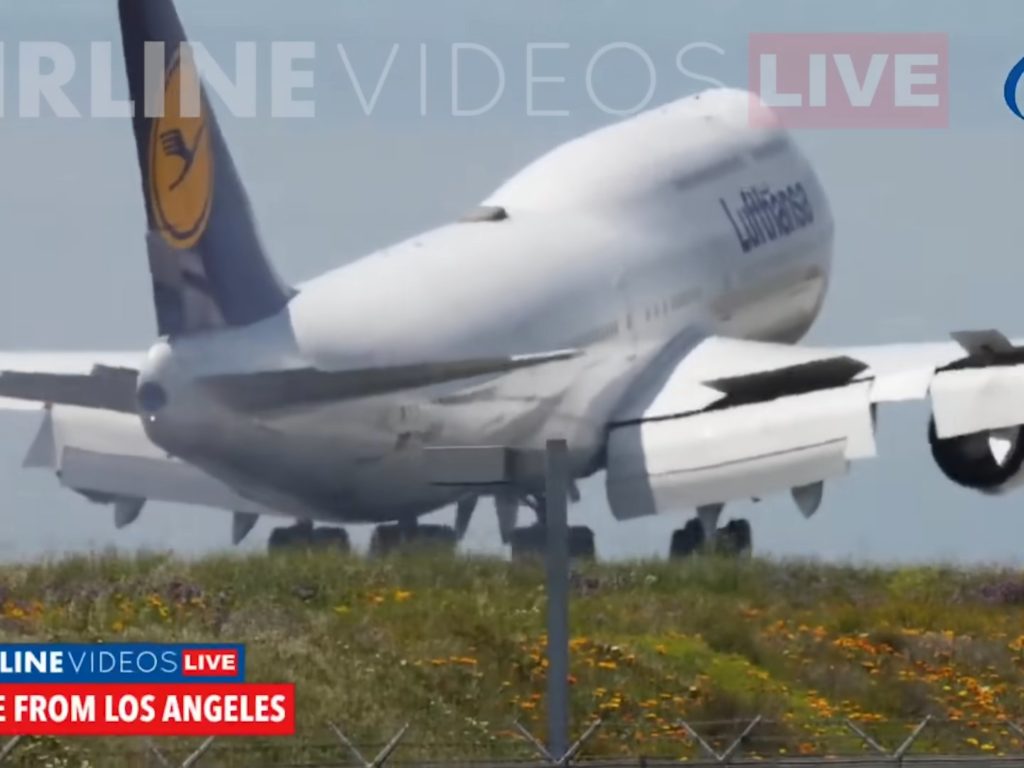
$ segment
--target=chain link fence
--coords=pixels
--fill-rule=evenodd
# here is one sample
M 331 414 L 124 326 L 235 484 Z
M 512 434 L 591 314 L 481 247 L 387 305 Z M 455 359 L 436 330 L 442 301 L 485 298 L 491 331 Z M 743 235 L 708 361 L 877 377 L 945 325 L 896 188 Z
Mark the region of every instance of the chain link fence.
M 490 768 L 521 766 L 661 766 L 685 764 L 700 766 L 745 765 L 800 766 L 904 766 L 1024 766 L 1024 726 L 1006 720 L 986 722 L 926 718 L 916 722 L 856 722 L 852 720 L 809 721 L 804 723 L 758 717 L 740 721 L 678 722 L 674 732 L 652 744 L 636 740 L 637 731 L 611 721 L 592 720 L 564 755 L 552 755 L 544 745 L 543 734 L 537 736 L 520 723 L 475 742 L 442 745 L 426 739 L 428 727 L 403 725 L 387 743 L 362 743 L 336 723 L 324 723 L 321 738 L 247 739 L 233 738 L 197 740 L 112 739 L 15 737 L 0 746 L 0 767 L 56 768 L 311 768 L 322 767 L 381 768 L 404 766 L 452 766 Z M 796 727 L 808 736 L 794 750 L 791 730 Z

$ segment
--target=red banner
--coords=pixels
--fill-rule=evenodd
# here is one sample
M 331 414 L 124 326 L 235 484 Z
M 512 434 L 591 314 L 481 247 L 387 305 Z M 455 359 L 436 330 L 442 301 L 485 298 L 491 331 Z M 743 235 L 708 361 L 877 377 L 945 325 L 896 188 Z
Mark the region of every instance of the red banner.
M 18 684 L 0 685 L 0 735 L 49 736 L 76 735 L 111 736 L 287 736 L 295 733 L 294 684 L 206 684 Z

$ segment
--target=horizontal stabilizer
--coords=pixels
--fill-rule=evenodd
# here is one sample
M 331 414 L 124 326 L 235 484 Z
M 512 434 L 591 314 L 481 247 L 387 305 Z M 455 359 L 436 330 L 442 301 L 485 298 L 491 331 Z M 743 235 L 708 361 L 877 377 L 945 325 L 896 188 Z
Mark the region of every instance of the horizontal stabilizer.
M 0 397 L 50 404 L 62 404 L 128 413 L 136 413 L 136 394 L 137 370 L 96 366 L 90 374 L 72 374 L 37 372 L 0 371 Z

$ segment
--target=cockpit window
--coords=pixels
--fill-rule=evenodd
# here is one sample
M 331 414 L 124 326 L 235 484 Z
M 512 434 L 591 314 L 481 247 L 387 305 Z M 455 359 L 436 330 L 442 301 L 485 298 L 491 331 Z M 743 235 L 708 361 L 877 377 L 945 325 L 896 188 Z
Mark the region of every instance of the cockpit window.
M 462 222 L 467 223 L 496 222 L 505 220 L 509 218 L 508 212 L 504 207 L 498 206 L 480 206 L 467 214 L 459 220 Z

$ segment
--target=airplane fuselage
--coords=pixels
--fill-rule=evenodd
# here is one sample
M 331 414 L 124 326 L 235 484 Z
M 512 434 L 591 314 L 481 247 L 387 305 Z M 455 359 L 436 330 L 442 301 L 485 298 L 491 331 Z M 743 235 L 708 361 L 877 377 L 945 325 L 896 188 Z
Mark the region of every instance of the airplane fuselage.
M 708 334 L 788 342 L 802 338 L 819 312 L 829 279 L 834 223 L 825 193 L 809 163 L 782 129 L 750 126 L 748 93 L 718 89 L 679 101 L 562 145 L 521 172 L 484 201 L 479 214 L 388 247 L 305 284 L 280 314 L 251 326 L 161 341 L 151 350 L 140 381 L 160 382 L 171 405 L 144 421 L 150 440 L 271 509 L 326 521 L 385 521 L 421 515 L 453 501 L 460 491 L 433 486 L 425 474 L 422 447 L 434 445 L 495 445 L 538 449 L 551 437 L 567 438 L 576 477 L 600 470 L 607 423 L 654 360 L 678 359 Z M 212 401 L 192 383 L 200 376 L 308 368 L 335 371 L 561 350 L 580 350 L 576 357 L 510 373 L 387 395 L 243 415 Z

